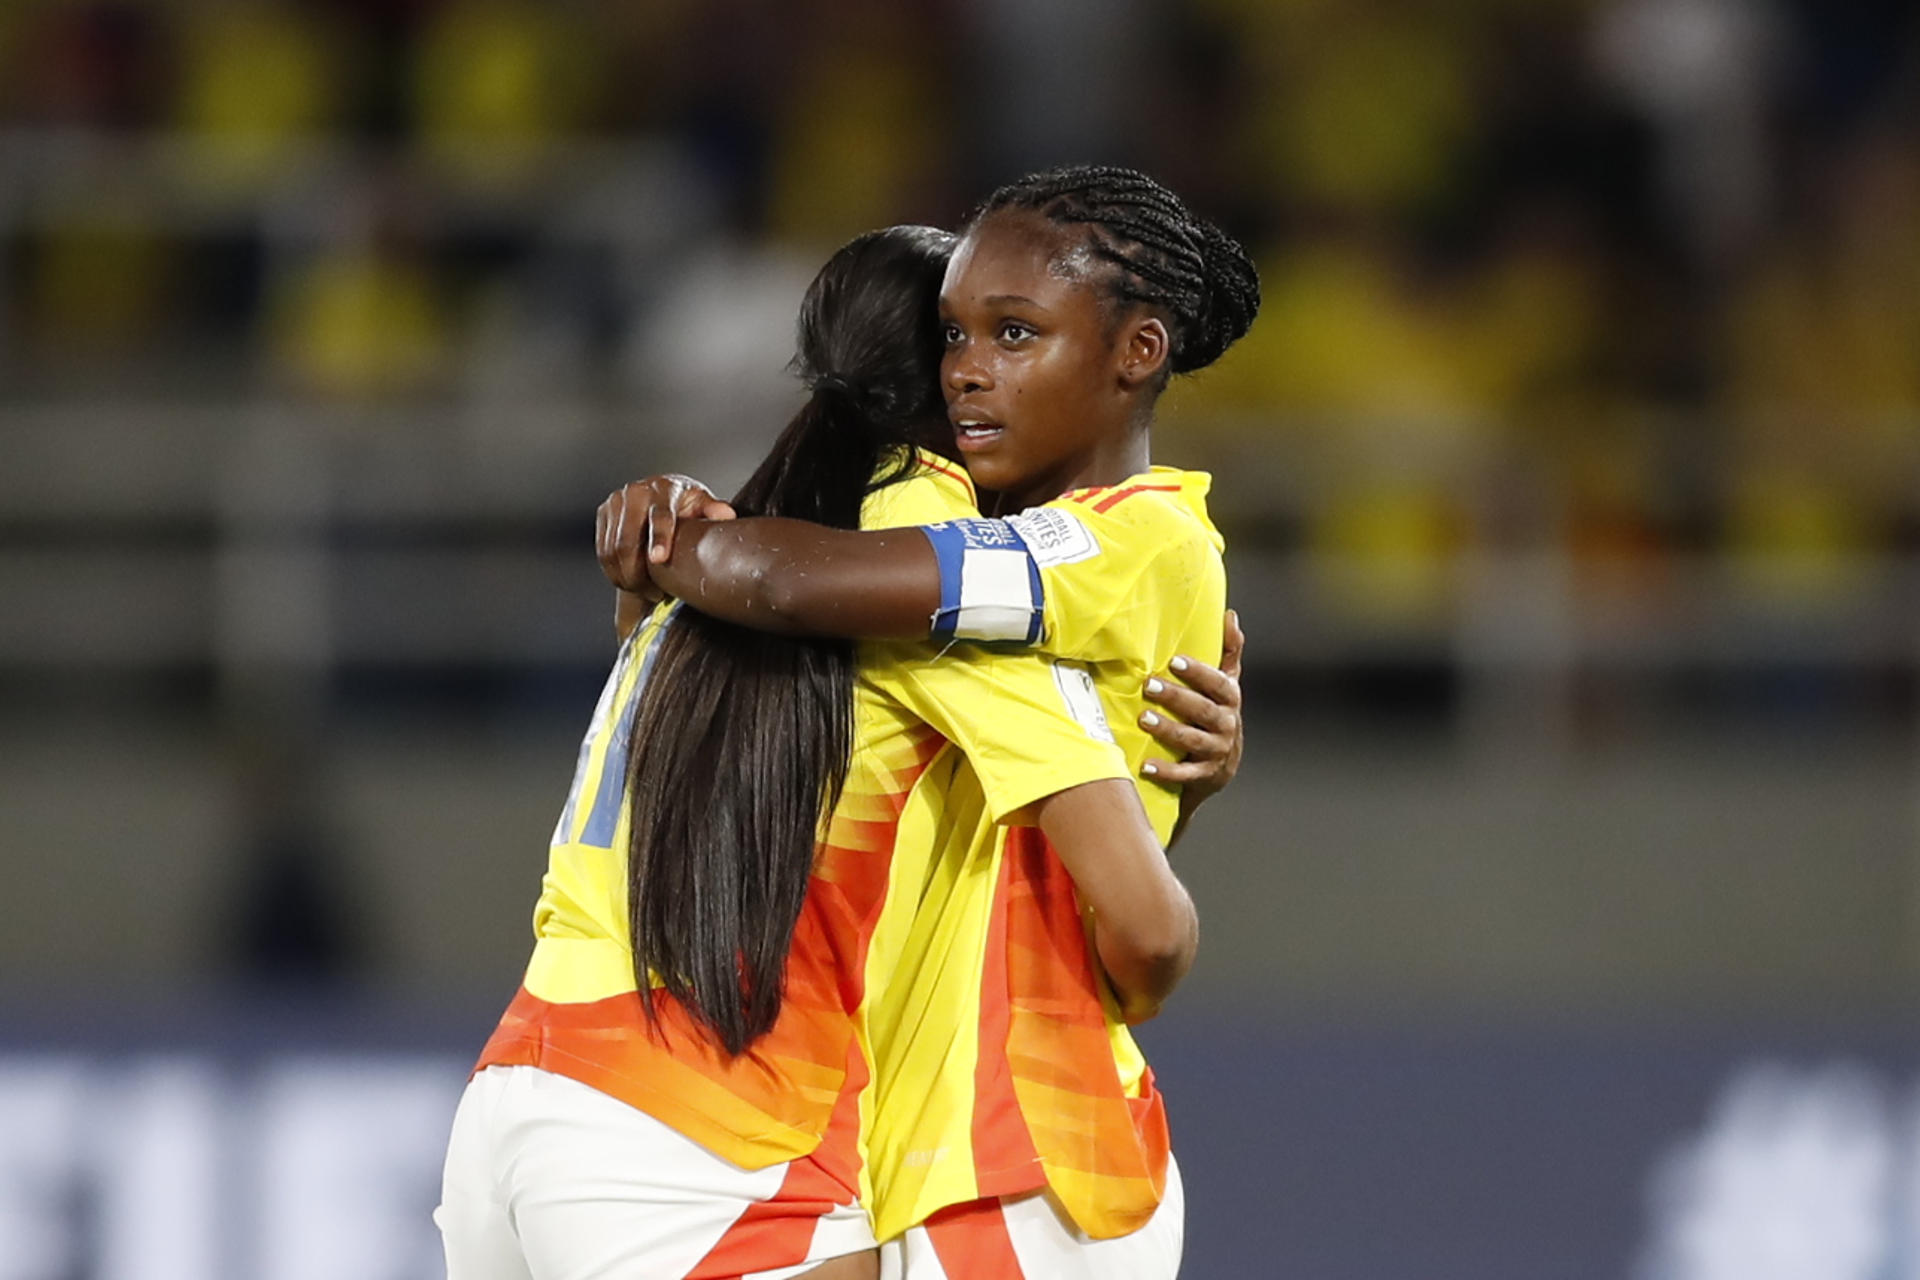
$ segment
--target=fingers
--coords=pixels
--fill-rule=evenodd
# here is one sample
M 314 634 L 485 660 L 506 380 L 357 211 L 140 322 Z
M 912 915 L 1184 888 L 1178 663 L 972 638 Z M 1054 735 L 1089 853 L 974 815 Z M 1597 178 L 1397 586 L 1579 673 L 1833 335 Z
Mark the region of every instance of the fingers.
M 1170 784 L 1185 784 L 1208 781 L 1214 777 L 1218 768 L 1217 762 L 1208 760 L 1174 761 L 1159 759 L 1149 759 L 1142 765 L 1142 772 L 1154 780 Z
M 677 515 L 688 516 L 696 514 L 703 505 L 715 500 L 714 495 L 699 482 L 689 477 L 677 474 L 664 477 L 664 500 L 671 504 Z
M 1230 609 L 1226 611 L 1223 641 L 1223 656 L 1220 667 L 1225 674 L 1237 681 L 1242 673 L 1242 660 L 1245 644 L 1245 636 L 1240 624 L 1236 610 Z
M 633 486 L 628 486 L 619 505 L 613 535 L 613 556 L 617 574 L 616 584 L 630 590 L 637 590 L 649 580 L 646 572 L 644 540 L 647 521 L 647 510 L 643 505 L 631 500 Z
M 1150 678 L 1143 687 L 1143 696 L 1154 705 L 1141 714 L 1138 724 L 1175 758 L 1147 760 L 1142 767 L 1143 774 L 1160 782 L 1200 787 L 1206 795 L 1224 786 L 1236 771 L 1241 739 L 1241 693 L 1237 676 L 1243 640 L 1236 617 L 1230 610 L 1224 619 L 1227 648 L 1219 668 L 1182 655 L 1170 662 L 1169 678 Z
M 681 518 L 698 516 L 704 507 L 716 500 L 704 486 L 688 477 L 676 474 L 651 481 L 653 488 L 649 517 L 649 561 L 654 564 L 663 563 L 671 556 L 674 533 Z
M 1186 656 L 1176 656 L 1169 664 L 1170 675 L 1210 702 L 1237 712 L 1241 704 L 1241 691 L 1237 676 L 1219 668 Z M 1165 681 L 1159 681 L 1170 688 L 1175 687 Z M 1154 697 L 1154 692 L 1149 688 L 1149 697 Z M 1149 681 L 1149 686 L 1157 682 Z
M 1182 722 L 1149 709 L 1141 714 L 1140 724 L 1155 740 L 1172 751 L 1191 758 L 1208 759 L 1223 756 L 1231 748 L 1232 736 L 1228 731 L 1213 731 Z
M 646 517 L 647 537 L 647 561 L 652 564 L 663 563 L 670 558 L 674 533 L 679 515 L 674 504 L 654 502 L 649 504 Z
M 625 577 L 620 564 L 618 540 L 618 533 L 624 503 L 622 494 L 616 493 L 603 502 L 596 512 L 596 555 L 605 577 L 617 587 L 625 587 Z
M 654 564 L 664 563 L 670 558 L 678 521 L 683 518 L 700 516 L 708 507 L 719 504 L 710 491 L 690 477 L 675 474 L 637 482 L 647 497 L 648 562 Z
M 684 518 L 733 519 L 737 513 L 698 482 L 685 476 L 667 475 L 631 482 L 609 495 L 596 512 L 596 554 L 608 579 L 621 589 L 658 599 L 660 593 L 652 583 L 649 566 L 670 559 L 679 521 Z
M 1156 678 L 1148 680 L 1142 695 L 1181 721 L 1214 732 L 1229 734 L 1233 731 L 1237 710 L 1237 696 L 1233 702 L 1219 701 L 1177 684 Z

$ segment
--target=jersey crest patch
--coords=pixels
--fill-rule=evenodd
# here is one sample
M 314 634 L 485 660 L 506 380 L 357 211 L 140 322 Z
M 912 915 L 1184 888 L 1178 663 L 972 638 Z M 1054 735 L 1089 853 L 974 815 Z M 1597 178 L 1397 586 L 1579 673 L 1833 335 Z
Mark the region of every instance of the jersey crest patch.
M 1109 744 L 1115 743 L 1115 738 L 1106 716 L 1092 676 L 1083 666 L 1055 660 L 1052 665 L 1054 679 L 1070 716 L 1084 728 L 1090 737 Z
M 1053 507 L 1037 507 L 1007 518 L 1006 522 L 1019 532 L 1035 562 L 1042 567 L 1072 564 L 1092 558 L 1101 553 L 1098 541 L 1084 523 L 1072 513 Z

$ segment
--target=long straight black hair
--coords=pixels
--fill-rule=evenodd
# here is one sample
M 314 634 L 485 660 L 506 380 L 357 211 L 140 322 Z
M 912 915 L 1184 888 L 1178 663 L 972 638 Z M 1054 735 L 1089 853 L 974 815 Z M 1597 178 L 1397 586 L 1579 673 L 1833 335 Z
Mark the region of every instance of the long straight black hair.
M 785 963 L 804 898 L 824 815 L 838 802 L 852 746 L 853 650 L 849 641 L 782 638 L 716 621 L 683 606 L 664 629 L 636 715 L 627 796 L 630 833 L 628 890 L 635 977 L 649 1022 L 657 1026 L 655 980 L 729 1053 L 736 1056 L 772 1027 L 781 1009 Z M 865 495 L 911 470 L 913 443 L 934 441 L 933 422 L 944 426 L 936 300 L 954 237 L 931 227 L 894 227 L 860 236 L 837 252 L 814 279 L 801 305 L 794 368 L 812 393 L 732 502 L 739 514 L 789 517 L 857 529 Z

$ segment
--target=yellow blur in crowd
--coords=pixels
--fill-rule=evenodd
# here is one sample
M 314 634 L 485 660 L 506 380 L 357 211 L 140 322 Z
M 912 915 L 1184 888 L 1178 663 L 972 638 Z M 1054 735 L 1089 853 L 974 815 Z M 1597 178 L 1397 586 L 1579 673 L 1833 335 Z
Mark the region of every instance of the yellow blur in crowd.
M 1294 489 L 1300 542 L 1338 562 L 1375 565 L 1367 606 L 1390 616 L 1442 608 L 1457 556 L 1508 537 L 1488 490 L 1519 476 L 1531 538 L 1604 559 L 1652 555 L 1671 538 L 1669 460 L 1707 438 L 1719 486 L 1705 520 L 1721 549 L 1785 566 L 1763 589 L 1814 598 L 1898 534 L 1902 475 L 1920 439 L 1920 174 L 1912 133 L 1893 128 L 1840 142 L 1808 215 L 1779 223 L 1684 317 L 1657 314 L 1670 280 L 1611 256 L 1585 210 L 1496 209 L 1471 255 L 1437 258 L 1415 228 L 1468 182 L 1464 157 L 1487 132 L 1500 66 L 1487 32 L 1523 20 L 1580 25 L 1608 6 L 1488 0 L 1449 8 L 1304 0 L 1189 0 L 1178 10 L 1236 52 L 1193 91 L 1218 108 L 1208 127 L 1158 141 L 1144 113 L 1132 137 L 1176 186 L 1195 173 L 1250 213 L 1266 299 L 1258 324 L 1215 370 L 1171 399 L 1168 431 L 1227 457 L 1269 456 L 1309 477 Z M 747 234 L 815 258 L 854 230 L 961 206 L 955 139 L 992 86 L 954 45 L 967 23 L 934 4 L 590 4 L 457 0 L 423 6 L 397 53 L 344 7 L 259 1 L 73 6 L 41 1 L 0 6 L 0 109 L 32 127 L 94 127 L 196 147 L 204 199 L 266 189 L 330 151 L 375 150 L 394 180 L 270 269 L 249 324 L 259 354 L 287 388 L 339 399 L 443 389 L 458 374 L 483 289 L 456 288 L 435 251 L 439 212 L 411 192 L 433 174 L 490 200 L 537 193 L 557 152 L 618 138 L 722 140 L 763 175 Z M 186 269 L 183 249 L 132 204 L 51 214 L 30 230 L 23 268 L 6 283 L 29 351 L 124 353 L 166 333 Z M 1684 344 L 1707 372 L 1702 390 L 1677 408 L 1641 369 Z M 369 143 L 367 103 L 384 91 L 398 115 Z

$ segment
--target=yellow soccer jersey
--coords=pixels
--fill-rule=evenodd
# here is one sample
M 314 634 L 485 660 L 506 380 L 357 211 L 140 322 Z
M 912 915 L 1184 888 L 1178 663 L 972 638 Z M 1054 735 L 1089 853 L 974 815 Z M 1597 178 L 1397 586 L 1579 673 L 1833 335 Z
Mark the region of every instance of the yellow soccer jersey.
M 625 790 L 631 727 L 656 640 L 671 614 L 661 609 L 624 645 L 583 743 L 572 791 L 555 832 L 534 922 L 537 941 L 522 984 L 479 1064 L 531 1064 L 571 1076 L 646 1111 L 731 1161 L 753 1168 L 811 1153 L 851 1190 L 858 1178 L 857 1097 L 869 1078 L 865 976 L 870 945 L 892 913 L 912 912 L 920 882 L 901 894 L 897 851 L 933 849 L 951 760 L 962 750 L 976 755 L 975 788 L 996 817 L 1054 791 L 1127 772 L 1121 752 L 1063 713 L 1049 669 L 1035 658 L 1002 669 L 999 654 L 976 665 L 921 644 L 860 665 L 854 690 L 855 748 L 842 796 L 826 823 L 788 964 L 782 1012 L 773 1030 L 736 1060 L 718 1053 L 671 1000 L 657 1001 L 666 1035 L 649 1034 L 635 993 L 626 896 L 628 834 Z M 957 468 L 927 454 L 908 477 L 871 494 L 862 514 L 867 527 L 920 524 L 974 514 L 972 487 Z M 1016 741 L 1000 735 L 997 716 L 1024 715 Z
M 868 1146 L 866 1197 L 880 1238 L 890 1238 L 948 1205 L 1050 1185 L 1082 1228 L 1101 1238 L 1134 1230 L 1159 1202 L 1166 1160 L 1165 1116 L 1143 1061 L 1100 978 L 1070 879 L 1036 832 L 1003 825 L 1022 816 L 1009 802 L 1025 791 L 1035 800 L 1062 787 L 990 788 L 974 772 L 979 763 L 1030 738 L 1065 707 L 1093 738 L 1115 743 L 1164 843 L 1178 815 L 1178 789 L 1144 781 L 1138 771 L 1155 744 L 1138 723 L 1144 682 L 1180 653 L 1217 663 L 1225 601 L 1222 541 L 1205 513 L 1206 475 L 1159 468 L 1119 485 L 1078 491 L 1009 520 L 1038 571 L 1045 655 L 956 646 L 939 665 L 909 662 L 900 645 L 870 646 L 867 663 L 901 662 L 897 691 L 919 715 L 968 696 L 967 675 L 976 670 L 1009 687 L 1031 687 L 1035 666 L 1048 673 L 1053 705 L 1017 706 L 993 695 L 944 714 L 986 719 L 966 757 L 934 759 L 945 784 L 911 796 L 902 819 L 934 835 L 931 847 L 899 841 L 890 904 L 868 950 L 869 1025 L 876 1078 L 863 1100 L 862 1126 Z M 910 911 L 890 905 L 913 884 L 921 887 Z M 1002 545 L 991 530 L 972 545 Z
M 1173 657 L 1183 654 L 1217 666 L 1221 656 L 1226 598 L 1224 539 L 1212 523 L 1205 504 L 1212 480 L 1206 473 L 1158 467 L 1114 486 L 1078 490 L 1008 520 L 1026 539 L 1046 588 L 1042 649 L 1058 658 L 1083 664 L 1101 695 L 1101 709 L 1135 776 L 1156 745 L 1138 722 L 1146 679 L 1165 672 Z M 1163 842 L 1169 838 L 1178 812 L 1178 787 L 1154 784 L 1141 793 Z

